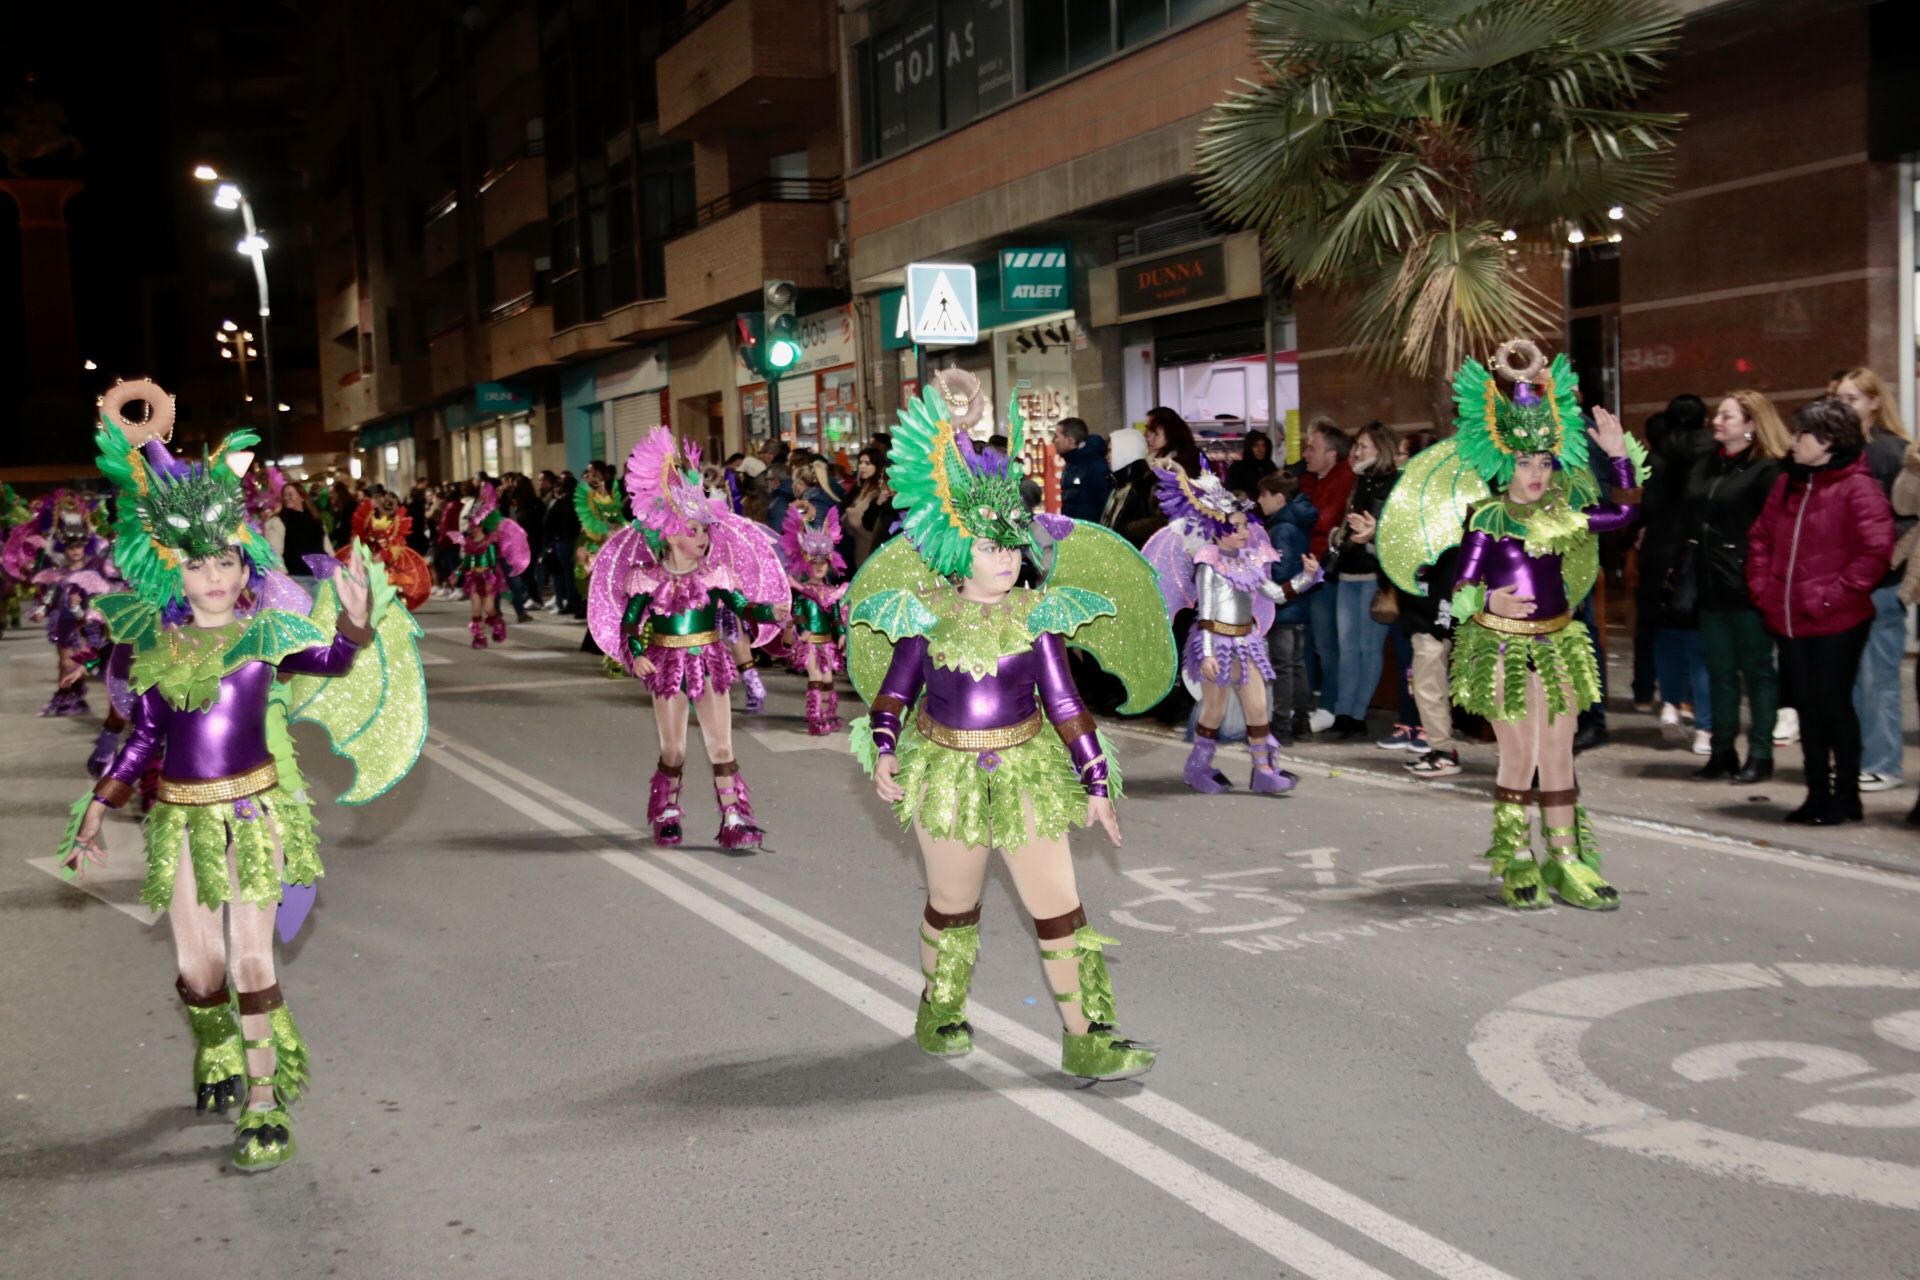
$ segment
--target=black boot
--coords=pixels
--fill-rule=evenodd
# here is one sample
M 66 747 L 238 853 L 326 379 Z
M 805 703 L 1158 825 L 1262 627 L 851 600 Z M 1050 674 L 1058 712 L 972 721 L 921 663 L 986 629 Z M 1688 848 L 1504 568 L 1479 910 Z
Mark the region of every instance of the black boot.
M 1312 736 L 1312 732 L 1309 713 L 1305 711 L 1293 711 L 1290 727 L 1292 737 L 1298 741 Z
M 1831 791 L 1825 779 L 1817 779 L 1810 785 L 1806 798 L 1800 807 L 1786 815 L 1785 821 L 1797 825 L 1833 825 L 1833 804 Z
M 1741 785 L 1749 785 L 1770 780 L 1773 776 L 1774 766 L 1771 758 L 1754 757 L 1750 755 L 1746 763 L 1734 777 L 1734 781 Z
M 1704 780 L 1720 780 L 1732 777 L 1740 770 L 1740 764 L 1737 754 L 1731 751 L 1721 752 L 1716 750 L 1710 757 L 1707 764 L 1693 773 L 1694 778 Z

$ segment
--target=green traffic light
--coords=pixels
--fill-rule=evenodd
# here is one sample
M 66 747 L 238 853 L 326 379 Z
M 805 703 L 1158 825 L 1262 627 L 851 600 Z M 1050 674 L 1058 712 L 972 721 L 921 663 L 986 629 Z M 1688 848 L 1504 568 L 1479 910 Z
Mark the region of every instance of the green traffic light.
M 769 343 L 766 349 L 766 364 L 774 370 L 784 370 L 792 367 L 799 362 L 802 352 L 801 347 L 790 339 L 778 338 Z

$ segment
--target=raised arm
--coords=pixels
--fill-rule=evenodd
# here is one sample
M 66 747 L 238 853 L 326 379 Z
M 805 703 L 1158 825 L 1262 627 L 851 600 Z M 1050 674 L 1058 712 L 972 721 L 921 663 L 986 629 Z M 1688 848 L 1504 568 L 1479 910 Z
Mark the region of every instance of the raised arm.
M 286 655 L 278 663 L 278 669 L 282 674 L 333 677 L 345 675 L 350 669 L 358 652 L 373 639 L 370 627 L 355 625 L 343 612 L 336 620 L 336 634 L 330 643 Z
M 924 663 L 928 642 L 925 636 L 908 636 L 895 645 L 888 670 L 870 707 L 870 721 L 876 753 L 881 756 L 893 755 L 896 750 L 904 711 L 913 705 L 919 696 L 924 680 Z
M 1068 664 L 1064 641 L 1057 634 L 1045 633 L 1036 638 L 1034 648 L 1040 660 L 1039 686 L 1044 713 L 1067 747 L 1077 773 L 1089 796 L 1104 797 L 1108 795 L 1108 763 L 1100 745 L 1094 722 L 1074 684 Z
M 1643 495 L 1641 490 L 1635 486 L 1635 468 L 1631 459 L 1624 456 L 1609 456 L 1606 461 L 1612 482 L 1612 491 L 1607 501 L 1595 505 L 1587 510 L 1589 529 L 1596 534 L 1613 532 L 1631 526 L 1638 518 Z

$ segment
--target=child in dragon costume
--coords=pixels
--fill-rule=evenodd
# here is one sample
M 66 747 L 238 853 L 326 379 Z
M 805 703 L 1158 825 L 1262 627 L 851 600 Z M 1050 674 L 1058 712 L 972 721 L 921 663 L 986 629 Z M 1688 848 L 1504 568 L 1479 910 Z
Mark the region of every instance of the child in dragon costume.
M 95 533 L 92 506 L 76 492 L 60 491 L 49 500 L 44 531 L 32 548 L 38 565 L 27 578 L 38 600 L 31 618 L 45 623 L 47 638 L 55 650 L 57 665 L 55 691 L 39 713 L 43 718 L 91 715 L 87 696 L 87 678 L 105 650 L 105 633 L 91 613 L 92 599 L 113 590 L 114 569 L 109 559 L 107 542 Z
M 850 588 L 850 672 L 872 711 L 853 725 L 853 751 L 899 819 L 919 839 L 929 888 L 920 935 L 925 986 L 917 1011 L 915 1041 L 930 1055 L 963 1054 L 973 1047 L 965 1006 L 978 947 L 981 896 L 992 848 L 1000 848 L 1038 937 L 1042 966 L 1063 1024 L 1061 1070 L 1082 1079 L 1139 1076 L 1156 1061 L 1152 1047 L 1116 1035 L 1113 993 L 1102 949 L 1115 941 L 1092 928 L 1079 898 L 1067 837 L 1071 828 L 1097 824 L 1119 845 L 1114 799 L 1121 791 L 1117 762 L 1076 689 L 1067 662 L 1068 645 L 1088 651 L 1129 690 L 1125 713 L 1141 710 L 1162 698 L 1175 676 L 1174 644 L 1150 568 L 1128 544 L 1104 528 L 1055 516 L 1030 516 L 1021 496 L 1022 419 L 1016 402 L 1009 411 L 1007 453 L 979 449 L 952 421 L 963 412 L 937 380 L 902 415 L 890 452 L 890 477 L 904 532 L 868 559 Z M 1038 590 L 1017 587 L 1024 551 L 1045 575 Z
M 353 535 L 383 567 L 387 577 L 408 610 L 417 610 L 429 597 L 432 587 L 431 571 L 424 558 L 407 543 L 412 527 L 411 517 L 397 494 L 383 490 L 375 496 L 363 500 L 355 510 L 351 522 Z M 335 550 L 335 558 L 346 564 L 351 554 L 351 547 Z M 504 638 L 504 626 L 502 622 L 496 630 L 496 638 Z M 493 602 L 494 617 L 498 619 L 498 591 Z
M 461 536 L 461 559 L 456 573 L 471 607 L 471 646 L 476 649 L 487 649 L 489 628 L 494 643 L 504 643 L 508 631 L 498 603 L 509 578 L 524 572 L 531 560 L 529 543 L 522 526 L 499 511 L 497 489 L 491 482 L 482 481 L 470 511 L 466 515 Z
M 1319 580 L 1318 563 L 1306 556 L 1301 571 L 1285 584 L 1271 581 L 1270 567 L 1278 558 L 1262 525 L 1247 518 L 1253 504 L 1231 494 L 1211 472 L 1190 479 L 1183 470 L 1156 470 L 1156 498 L 1171 523 L 1148 539 L 1142 554 L 1154 566 L 1169 616 L 1193 608 L 1197 615 L 1184 654 L 1183 674 L 1200 699 L 1194 742 L 1182 776 L 1190 789 L 1216 795 L 1231 788 L 1212 763 L 1230 692 L 1237 695 L 1246 721 L 1252 767 L 1249 790 L 1259 794 L 1284 794 L 1298 785 L 1296 776 L 1278 766 L 1279 744 L 1271 729 L 1266 682 L 1274 676 L 1264 637 L 1272 625 L 1274 605 L 1294 600 Z
M 1644 452 L 1605 408 L 1594 408 L 1595 427 L 1583 430 L 1573 369 L 1563 353 L 1549 363 L 1534 343 L 1517 339 L 1502 346 L 1490 367 L 1470 359 L 1455 378 L 1456 436 L 1418 454 L 1389 499 L 1380 523 L 1381 564 L 1402 591 L 1425 596 L 1424 571 L 1456 542 L 1460 548 L 1449 610 L 1456 624 L 1450 679 L 1454 703 L 1492 722 L 1498 747 L 1494 834 L 1487 856 L 1506 904 L 1524 910 L 1550 906 L 1550 893 L 1568 905 L 1594 911 L 1618 908 L 1618 892 L 1599 875 L 1600 856 L 1587 810 L 1579 804 L 1572 749 L 1577 715 L 1600 698 L 1600 679 L 1591 636 L 1571 615 L 1598 577 L 1597 535 L 1627 527 L 1637 517 L 1638 487 L 1645 473 Z M 1589 437 L 1605 454 L 1613 495 L 1605 502 L 1588 456 Z M 1539 863 L 1531 846 L 1530 805 L 1540 805 L 1549 860 Z M 1495 375 L 1515 385 L 1511 397 L 1501 392 Z
M 686 755 L 689 708 L 698 717 L 713 776 L 720 821 L 718 842 L 725 850 L 760 846 L 765 834 L 755 819 L 750 794 L 733 752 L 730 689 L 737 675 L 734 659 L 719 631 L 718 612 L 727 609 L 765 641 L 787 615 L 789 590 L 771 540 L 702 491 L 696 447 L 687 445 L 684 457 L 669 428 L 656 427 L 633 448 L 625 477 L 634 522 L 613 534 L 595 557 L 588 595 L 588 626 L 600 648 L 645 683 L 651 694 L 661 753 L 649 787 L 648 818 L 656 844 L 677 846 L 683 838 L 679 793 Z
M 288 1106 L 308 1084 L 309 1055 L 276 982 L 272 940 L 284 885 L 310 886 L 321 871 L 313 817 L 287 734 L 288 719 L 319 722 L 355 767 L 355 781 L 341 803 L 364 804 L 405 776 L 425 739 L 425 696 L 413 620 L 395 607 L 382 572 L 357 555 L 325 584 L 309 616 L 277 607 L 266 577 L 276 563 L 269 545 L 246 521 L 241 479 L 257 436 L 237 431 L 201 463 L 182 463 L 168 451 L 172 402 L 152 383 L 120 383 L 102 401 L 99 467 L 120 489 L 114 553 L 130 590 L 94 601 L 117 646 L 125 646 L 133 731 L 95 788 L 76 804 L 59 857 L 73 875 L 106 860 L 100 832 L 107 811 L 124 805 L 151 759 L 163 760 L 158 800 L 145 822 L 147 873 L 141 901 L 169 916 L 178 958 L 177 986 L 196 1045 L 193 1080 L 199 1112 L 242 1103 L 230 1154 L 235 1167 L 250 1173 L 283 1164 L 295 1152 Z M 150 406 L 144 423 L 123 426 L 121 407 L 135 398 Z
M 838 512 L 830 508 L 820 529 L 813 528 L 814 511 L 806 499 L 797 499 L 787 508 L 781 538 L 781 549 L 793 587 L 793 613 L 789 631 L 791 669 L 807 676 L 806 715 L 808 734 L 824 737 L 840 730 L 836 674 L 844 669 L 843 640 L 846 630 L 842 602 L 848 588 L 846 583 L 835 584 L 829 579 L 846 573 L 846 564 L 836 548 L 841 533 Z

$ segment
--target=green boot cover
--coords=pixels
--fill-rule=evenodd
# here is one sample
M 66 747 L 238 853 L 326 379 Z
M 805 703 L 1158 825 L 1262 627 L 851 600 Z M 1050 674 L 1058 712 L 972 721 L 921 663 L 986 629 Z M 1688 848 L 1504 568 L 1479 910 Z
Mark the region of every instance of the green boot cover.
M 1575 845 L 1580 861 L 1597 873 L 1601 867 L 1601 858 L 1590 814 L 1585 805 L 1575 805 Z
M 1593 911 L 1608 911 L 1617 909 L 1620 905 L 1617 891 L 1591 867 L 1577 857 L 1570 856 L 1551 858 L 1543 869 L 1545 881 L 1566 905 Z
M 1527 805 L 1505 801 L 1496 801 L 1494 805 L 1494 826 L 1492 842 L 1483 856 L 1488 860 L 1491 878 L 1504 879 L 1509 864 L 1519 852 L 1531 850 L 1531 811 Z
M 1118 939 L 1103 935 L 1087 924 L 1075 930 L 1072 949 L 1040 952 L 1043 960 L 1078 959 L 1079 991 L 1054 997 L 1062 1004 L 1078 1001 L 1082 1015 L 1089 1021 L 1088 1031 L 1079 1034 L 1063 1031 L 1061 1069 L 1066 1075 L 1095 1080 L 1121 1079 L 1143 1074 L 1153 1066 L 1158 1054 L 1145 1045 L 1116 1036 L 1112 1028 L 1117 1016 L 1113 988 L 1102 950 L 1108 945 L 1119 945 Z
M 210 1109 L 224 1114 L 228 1105 L 240 1100 L 242 1083 L 247 1071 L 238 1017 L 231 993 L 223 990 L 215 1004 L 193 1004 L 184 986 L 180 991 L 187 1020 L 196 1042 L 194 1073 L 197 1113 L 204 1113 Z
M 243 1109 L 237 1122 L 231 1157 L 234 1167 L 245 1173 L 260 1172 L 286 1163 L 296 1152 L 290 1124 L 290 1117 L 283 1104 L 263 1109 Z M 269 1078 L 259 1078 L 262 1083 Z
M 269 1012 L 270 1035 L 276 1058 L 273 1083 L 278 1100 L 284 1105 L 297 1101 L 310 1084 L 310 1059 L 309 1052 L 287 1007 L 282 1005 Z
M 915 1039 L 920 1048 L 931 1055 L 954 1056 L 972 1051 L 971 1028 L 965 1017 L 966 1001 L 979 948 L 978 924 L 955 926 L 943 929 L 937 941 L 928 938 L 923 930 L 921 938 L 936 950 L 935 970 L 928 975 L 927 996 L 920 1002 L 916 1016 Z
M 1519 910 L 1535 910 L 1551 906 L 1539 864 L 1533 858 L 1513 858 L 1506 863 L 1501 874 L 1501 899 L 1509 906 Z

